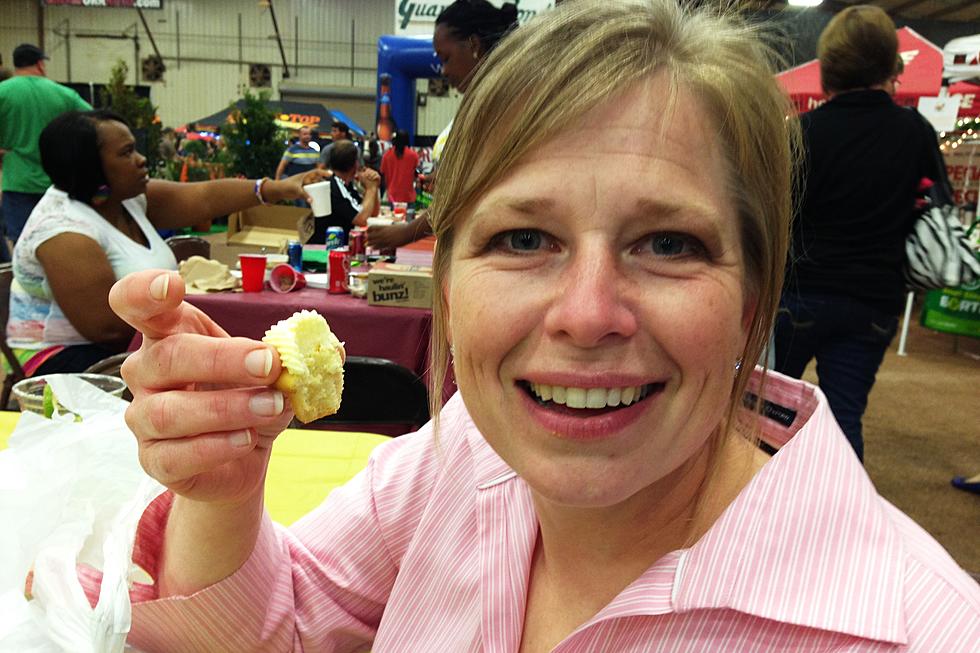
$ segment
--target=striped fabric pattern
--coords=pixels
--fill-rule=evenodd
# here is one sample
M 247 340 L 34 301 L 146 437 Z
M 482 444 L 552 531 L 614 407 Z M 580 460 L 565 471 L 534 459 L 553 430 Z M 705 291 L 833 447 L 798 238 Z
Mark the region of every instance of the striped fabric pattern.
M 154 600 L 153 587 L 135 587 L 131 644 L 144 651 L 385 651 L 514 652 L 520 643 L 530 564 L 538 526 L 528 486 L 483 442 L 458 395 L 445 406 L 439 441 L 434 443 L 430 427 L 378 447 L 366 469 L 288 531 L 265 520 L 253 555 L 236 574 L 190 597 Z M 553 650 L 560 653 L 619 652 L 976 652 L 980 641 L 980 589 L 922 529 L 878 496 L 835 422 L 818 388 L 771 374 L 765 394 L 782 412 L 782 425 L 768 419 L 763 430 L 775 442 L 786 442 L 695 546 L 665 555 Z M 139 529 L 135 561 L 154 575 L 171 498 L 165 494 L 148 509 Z
M 971 245 L 959 217 L 959 209 L 954 205 L 940 203 L 937 195 L 933 193 L 930 207 L 921 212 L 906 240 L 906 259 L 903 272 L 907 284 L 913 288 L 926 290 L 969 285 L 980 279 L 980 255 Z
M 301 146 L 297 143 L 289 146 L 284 153 L 282 158 L 290 163 L 294 162 L 301 165 L 308 166 L 313 166 L 318 162 L 319 156 L 319 152 L 313 148 Z
M 311 147 L 304 147 L 298 142 L 290 145 L 283 153 L 282 160 L 286 162 L 286 166 L 284 170 L 284 175 L 287 176 L 308 172 L 314 169 L 319 160 L 320 153 Z

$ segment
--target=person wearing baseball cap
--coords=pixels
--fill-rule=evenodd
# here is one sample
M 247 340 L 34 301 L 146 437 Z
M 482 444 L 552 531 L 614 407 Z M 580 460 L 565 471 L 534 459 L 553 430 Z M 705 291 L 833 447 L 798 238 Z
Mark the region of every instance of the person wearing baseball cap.
M 74 91 L 47 78 L 46 63 L 48 57 L 40 47 L 25 43 L 17 46 L 13 51 L 14 76 L 0 84 L 0 149 L 5 150 L 0 211 L 0 224 L 6 237 L 15 244 L 31 212 L 51 183 L 41 166 L 38 141 L 41 132 L 52 119 L 68 110 L 90 110 L 91 106 Z M 0 237 L 0 261 L 10 261 L 10 256 L 6 242 Z
M 15 68 L 27 68 L 35 65 L 40 61 L 49 59 L 42 49 L 32 44 L 23 43 L 17 46 L 13 52 L 13 60 Z

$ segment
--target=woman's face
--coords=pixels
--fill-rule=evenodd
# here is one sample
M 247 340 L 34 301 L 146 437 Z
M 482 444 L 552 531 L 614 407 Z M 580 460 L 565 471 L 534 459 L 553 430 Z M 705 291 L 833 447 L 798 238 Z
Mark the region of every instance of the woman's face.
M 483 196 L 458 228 L 445 290 L 457 381 L 474 422 L 497 453 L 545 499 L 565 505 L 598 507 L 616 505 L 667 476 L 706 445 L 726 411 L 734 380 L 734 365 L 745 343 L 755 301 L 747 295 L 734 201 L 726 190 L 727 165 L 708 128 L 712 121 L 691 95 L 681 89 L 672 114 L 665 108 L 666 84 L 657 77 L 594 109 L 560 138 L 533 150 L 508 176 Z M 587 125 L 603 125 L 602 137 L 583 140 L 571 136 L 590 133 Z M 665 129 L 654 117 L 671 115 Z
M 136 150 L 134 137 L 126 125 L 116 121 L 103 121 L 97 124 L 97 133 L 100 146 L 100 155 L 104 173 L 112 196 L 123 199 L 137 196 L 145 192 L 148 179 L 147 159 Z
M 442 74 L 448 79 L 449 83 L 461 93 L 465 93 L 470 81 L 471 74 L 477 65 L 480 57 L 479 47 L 471 40 L 455 38 L 448 27 L 444 24 L 438 24 L 434 32 L 433 45 L 436 53 L 442 63 Z

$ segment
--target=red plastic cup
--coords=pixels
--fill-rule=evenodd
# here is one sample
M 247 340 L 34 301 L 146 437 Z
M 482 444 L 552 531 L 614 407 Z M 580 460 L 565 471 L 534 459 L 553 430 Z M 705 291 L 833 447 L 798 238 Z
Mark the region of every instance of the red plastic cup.
M 301 289 L 306 286 L 306 280 L 304 274 L 297 271 L 288 264 L 279 264 L 274 267 L 270 273 L 270 286 L 275 292 L 284 293 Z
M 240 254 L 239 256 L 242 275 L 242 283 L 243 291 L 248 292 L 258 292 L 263 290 L 266 264 L 266 256 L 262 255 L 248 254 Z

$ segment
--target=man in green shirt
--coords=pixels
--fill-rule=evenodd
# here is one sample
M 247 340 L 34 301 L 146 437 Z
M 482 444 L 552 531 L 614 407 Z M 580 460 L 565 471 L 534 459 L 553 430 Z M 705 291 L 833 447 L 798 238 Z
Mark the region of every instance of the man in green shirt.
M 91 106 L 74 91 L 46 78 L 46 55 L 39 47 L 29 44 L 20 44 L 13 51 L 14 76 L 0 84 L 0 149 L 6 150 L 3 161 L 2 200 L 2 224 L 5 236 L 15 243 L 31 212 L 51 183 L 41 166 L 38 142 L 41 132 L 54 117 L 68 110 L 91 110 Z M 0 237 L 0 260 L 11 260 L 5 243 Z

